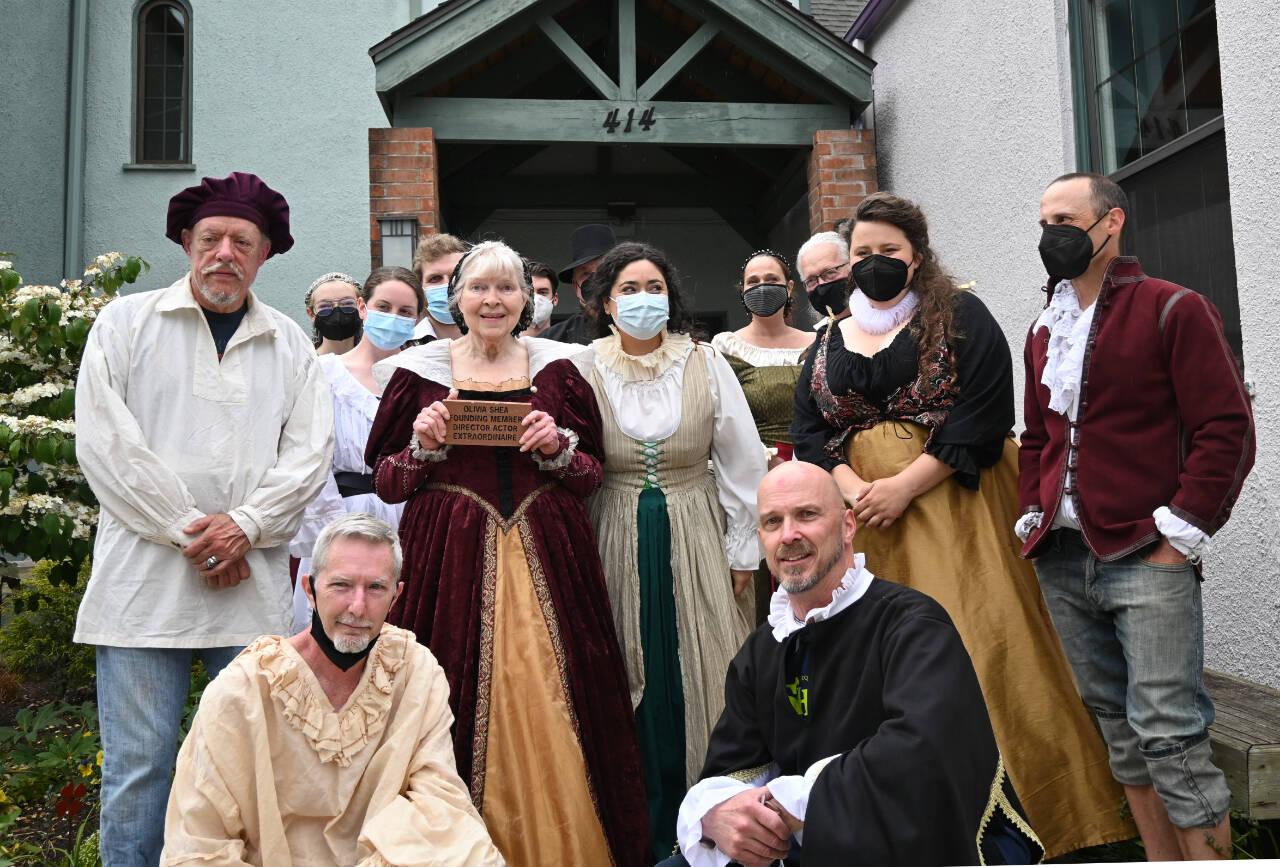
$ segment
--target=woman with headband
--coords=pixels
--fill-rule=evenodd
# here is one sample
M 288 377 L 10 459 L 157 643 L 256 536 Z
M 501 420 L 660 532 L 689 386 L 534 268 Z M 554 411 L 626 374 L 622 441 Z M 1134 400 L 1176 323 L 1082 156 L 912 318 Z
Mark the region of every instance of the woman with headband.
M 316 279 L 306 291 L 304 302 L 307 313 L 313 324 L 313 342 L 318 355 L 340 354 L 351 350 L 360 341 L 361 319 L 357 308 L 361 289 L 361 283 L 349 275 L 339 272 L 330 272 Z
M 387 386 L 365 451 L 380 495 L 406 505 L 399 528 L 404 549 L 403 589 L 387 621 L 412 630 L 437 658 L 450 683 L 456 765 L 496 844 L 512 867 L 548 864 L 640 866 L 651 864 L 645 853 L 645 803 L 638 785 L 640 763 L 622 661 L 613 629 L 605 583 L 584 500 L 602 484 L 601 418 L 586 375 L 590 352 L 581 346 L 515 336 L 529 326 L 535 306 L 520 255 L 500 241 L 485 241 L 461 256 L 448 283 L 448 311 L 462 335 L 414 347 L 378 366 L 376 373 Z M 448 401 L 528 403 L 517 442 L 495 445 L 452 441 Z
M 382 267 L 374 270 L 362 284 L 343 274 L 326 274 L 316 291 L 316 297 L 330 299 L 325 290 L 334 283 L 359 291 L 353 311 L 357 327 L 363 324 L 360 340 L 350 352 L 320 355 L 320 365 L 331 390 L 335 430 L 335 443 L 331 476 L 321 494 L 307 508 L 302 525 L 290 545 L 290 554 L 299 558 L 298 575 L 310 574 L 310 552 L 321 529 L 335 518 L 346 512 L 366 512 L 397 527 L 403 506 L 386 503 L 374 493 L 370 468 L 364 463 L 364 450 L 382 394 L 373 377 L 373 364 L 398 353 L 424 311 L 425 298 L 416 274 L 402 267 Z M 294 588 L 294 626 L 296 632 L 310 624 L 311 612 L 300 582 Z M 327 314 L 317 313 L 317 322 L 320 326 L 344 312 L 340 306 Z M 330 300 L 313 301 L 317 305 L 334 303 Z
M 790 265 L 782 255 L 764 248 L 751 254 L 744 263 L 740 277 L 741 300 L 749 315 L 749 324 L 735 332 L 721 332 L 712 339 L 712 345 L 724 355 L 743 388 L 762 442 L 770 451 L 769 468 L 791 459 L 793 447 L 790 434 L 795 386 L 801 371 L 803 354 L 813 342 L 814 333 L 794 328 L 789 323 L 795 285 Z

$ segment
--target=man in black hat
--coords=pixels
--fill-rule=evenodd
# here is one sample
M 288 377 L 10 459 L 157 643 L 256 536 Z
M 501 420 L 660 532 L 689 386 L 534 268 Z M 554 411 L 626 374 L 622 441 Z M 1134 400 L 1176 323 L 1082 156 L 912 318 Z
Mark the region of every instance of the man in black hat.
M 560 281 L 573 285 L 582 310 L 565 320 L 550 327 L 543 333 L 543 337 L 563 342 L 589 344 L 597 335 L 594 321 L 588 315 L 583 293 L 583 286 L 594 273 L 602 257 L 618 243 L 611 227 L 599 224 L 588 224 L 575 229 L 571 237 L 571 261 L 559 273 Z
M 186 251 L 191 270 L 167 288 L 118 297 L 103 309 L 88 336 L 76 388 L 77 458 L 101 508 L 90 579 L 77 618 L 74 641 L 96 646 L 97 690 L 104 753 L 100 845 L 104 865 L 155 865 L 159 862 L 165 813 L 193 656 L 200 656 L 211 677 L 261 634 L 286 634 L 292 618 L 287 544 L 327 477 L 333 448 L 332 399 L 310 340 L 293 320 L 256 299 L 249 289 L 266 259 L 291 248 L 288 202 L 256 176 L 239 172 L 186 189 L 170 201 L 166 235 Z

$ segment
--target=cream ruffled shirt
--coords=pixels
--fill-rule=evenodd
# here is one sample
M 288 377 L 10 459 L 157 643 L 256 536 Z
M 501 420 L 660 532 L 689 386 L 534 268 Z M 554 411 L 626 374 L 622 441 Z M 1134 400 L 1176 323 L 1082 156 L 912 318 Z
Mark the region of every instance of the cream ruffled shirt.
M 670 437 L 681 424 L 683 371 L 693 349 L 704 353 L 714 411 L 711 458 L 720 503 L 726 514 L 725 546 L 731 569 L 756 570 L 762 557 L 757 535 L 756 490 L 767 469 L 756 426 L 742 389 L 727 361 L 709 345 L 695 342 L 686 334 L 665 333 L 661 346 L 644 356 L 632 356 L 623 351 L 615 328 L 614 335 L 591 343 L 596 365 L 619 426 L 624 434 L 639 441 L 659 441 Z
M 76 386 L 77 459 L 101 507 L 91 575 L 76 623 L 75 642 L 125 647 L 183 647 L 243 646 L 263 634 L 281 634 L 291 625 L 287 544 L 299 527 L 305 507 L 323 487 L 334 447 L 331 397 L 311 342 L 294 321 L 250 296 L 248 310 L 219 360 L 209 327 L 185 277 L 165 289 L 119 297 L 106 306 L 90 331 Z M 192 540 L 181 529 L 197 518 L 212 513 L 228 513 L 254 546 L 245 554 L 251 577 L 232 588 L 212 589 L 181 554 Z
M 454 765 L 448 683 L 438 663 L 411 633 L 385 624 L 357 687 L 342 709 L 334 710 L 310 667 L 285 638 L 263 637 L 238 657 L 207 687 L 190 733 L 181 749 L 167 811 L 162 865 L 361 865 L 503 865 Z

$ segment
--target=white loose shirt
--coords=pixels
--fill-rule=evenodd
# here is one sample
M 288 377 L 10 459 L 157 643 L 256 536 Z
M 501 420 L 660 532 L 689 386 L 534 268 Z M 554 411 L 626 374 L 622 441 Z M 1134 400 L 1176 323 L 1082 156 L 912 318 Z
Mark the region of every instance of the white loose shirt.
M 126 647 L 210 647 L 245 645 L 264 634 L 284 634 L 291 623 L 287 544 L 297 529 L 305 507 L 322 487 L 330 467 L 333 443 L 331 398 L 311 343 L 295 322 L 250 295 L 248 310 L 219 361 L 210 328 L 191 291 L 187 275 L 166 289 L 122 296 L 105 307 L 88 335 L 76 389 L 77 458 L 101 508 L 91 576 L 78 613 L 75 642 Z M 229 513 L 253 546 L 246 556 L 251 576 L 233 588 L 212 589 L 180 552 L 193 539 L 181 529 L 200 516 Z

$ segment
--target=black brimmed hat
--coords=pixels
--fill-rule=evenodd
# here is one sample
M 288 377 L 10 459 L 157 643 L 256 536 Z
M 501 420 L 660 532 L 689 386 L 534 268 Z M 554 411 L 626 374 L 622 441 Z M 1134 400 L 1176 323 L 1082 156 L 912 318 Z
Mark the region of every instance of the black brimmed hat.
M 571 235 L 571 262 L 560 270 L 558 275 L 561 282 L 571 283 L 573 270 L 580 265 L 601 257 L 618 244 L 611 226 L 597 224 L 588 224 L 576 228 Z

